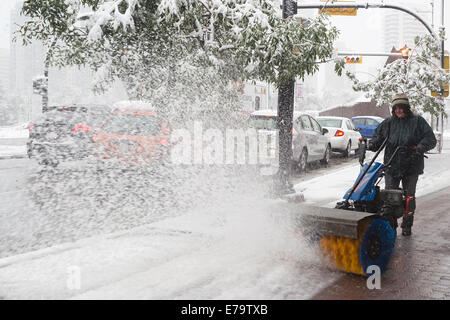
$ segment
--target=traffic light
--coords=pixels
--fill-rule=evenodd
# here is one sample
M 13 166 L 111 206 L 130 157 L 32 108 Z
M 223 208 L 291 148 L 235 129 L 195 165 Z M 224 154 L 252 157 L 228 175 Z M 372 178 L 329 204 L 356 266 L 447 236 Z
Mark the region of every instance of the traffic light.
M 39 76 L 33 79 L 33 93 L 36 94 L 43 95 L 47 93 L 47 90 L 48 80 L 46 77 L 42 76 Z
M 446 50 L 445 49 L 443 60 L 443 69 L 448 73 L 450 68 L 449 63 L 449 52 Z M 448 97 L 449 95 L 449 83 L 444 83 L 443 86 L 444 88 L 443 97 Z M 435 97 L 439 96 L 439 92 L 433 91 L 431 91 L 431 95 Z
M 356 64 L 354 63 L 361 64 L 362 62 L 362 56 L 347 56 L 345 59 L 345 63 L 348 64 Z
M 404 59 L 408 59 L 411 53 L 411 49 L 409 48 L 405 45 L 404 47 L 400 49 L 400 52 L 402 56 Z

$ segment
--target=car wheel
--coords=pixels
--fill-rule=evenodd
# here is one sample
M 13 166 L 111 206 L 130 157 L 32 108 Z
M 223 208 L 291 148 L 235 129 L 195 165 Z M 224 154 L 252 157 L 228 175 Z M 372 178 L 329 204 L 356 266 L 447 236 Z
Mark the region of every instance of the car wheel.
M 39 159 L 38 164 L 41 165 L 46 166 L 57 167 L 59 163 L 60 162 L 56 160 L 46 159 L 45 158 L 40 160 Z
M 301 172 L 306 172 L 307 163 L 308 155 L 307 149 L 303 149 L 301 154 L 299 158 L 298 165 L 298 170 Z
M 357 149 L 355 149 L 355 156 L 359 156 L 359 155 L 362 150 L 362 143 L 360 142 L 359 141 Z
M 331 146 L 328 144 L 325 151 L 323 159 L 322 158 L 321 162 L 323 165 L 328 165 L 330 158 L 331 150 Z
M 351 140 L 349 140 L 349 141 L 346 148 L 344 152 L 344 157 L 347 158 L 349 157 L 351 150 Z

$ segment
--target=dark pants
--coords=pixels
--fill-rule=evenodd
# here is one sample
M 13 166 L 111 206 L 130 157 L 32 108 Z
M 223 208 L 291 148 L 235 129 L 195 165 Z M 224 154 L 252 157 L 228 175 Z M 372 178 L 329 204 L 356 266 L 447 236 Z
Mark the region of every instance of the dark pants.
M 418 175 L 411 175 L 399 178 L 393 177 L 387 173 L 385 176 L 385 189 L 395 189 L 399 188 L 400 182 L 402 182 L 402 187 L 405 192 L 407 196 L 413 196 L 413 201 L 410 205 L 410 210 L 411 214 L 407 216 L 405 214 L 403 217 L 403 221 L 401 227 L 404 228 L 411 228 L 413 224 L 414 215 L 415 209 L 415 197 L 416 187 L 418 179 Z

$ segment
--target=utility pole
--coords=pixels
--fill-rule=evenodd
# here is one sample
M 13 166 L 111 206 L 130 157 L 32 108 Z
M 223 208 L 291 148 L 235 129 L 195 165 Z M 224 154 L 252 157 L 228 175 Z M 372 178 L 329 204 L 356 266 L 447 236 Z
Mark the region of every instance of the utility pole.
M 431 18 L 431 28 L 434 29 L 434 0 L 431 0 L 430 4 L 431 6 L 431 13 L 432 11 Z
M 44 59 L 44 65 L 43 76 L 38 77 L 38 79 L 33 81 L 33 85 L 34 93 L 38 94 L 42 96 L 42 111 L 44 112 L 48 107 L 48 79 L 50 63 L 49 62 L 49 58 L 50 52 L 56 44 L 58 38 L 55 38 L 52 42 L 50 46 L 47 48 Z
M 280 85 L 278 92 L 278 110 L 277 124 L 279 135 L 279 167 L 278 172 L 275 178 L 275 192 L 279 195 L 291 194 L 295 192 L 290 179 L 291 167 L 292 136 L 293 120 L 294 98 L 295 77 Z M 283 0 L 282 5 L 282 15 L 283 19 L 289 18 L 297 13 L 297 3 L 291 0 Z
M 46 58 L 46 60 L 44 62 L 44 79 L 42 91 L 42 111 L 43 111 L 48 108 L 48 73 L 49 65 Z
M 444 132 L 443 123 L 444 117 L 442 111 L 438 117 L 438 124 L 436 129 L 438 130 L 439 134 L 438 148 L 437 148 L 439 153 L 443 152 L 442 151 L 443 143 L 443 130 Z M 441 0 L 441 24 L 440 31 L 443 32 L 445 31 L 444 16 L 444 0 Z M 444 59 L 445 53 L 444 46 L 445 42 L 442 38 L 441 45 L 441 68 L 444 69 Z M 439 99 L 441 99 L 443 104 L 445 103 L 444 100 L 444 84 L 442 84 L 442 87 L 439 93 Z

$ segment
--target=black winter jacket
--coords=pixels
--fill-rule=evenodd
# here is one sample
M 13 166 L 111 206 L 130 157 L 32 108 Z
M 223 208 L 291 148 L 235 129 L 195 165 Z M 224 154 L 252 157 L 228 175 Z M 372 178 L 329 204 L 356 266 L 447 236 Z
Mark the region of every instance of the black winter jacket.
M 386 164 L 393 154 L 397 146 L 406 146 L 407 148 L 400 150 L 394 158 L 389 168 L 385 168 L 387 173 L 395 177 L 401 177 L 414 174 L 422 174 L 424 167 L 424 160 L 423 153 L 434 148 L 437 142 L 434 134 L 431 128 L 425 119 L 415 114 L 414 116 L 405 118 L 398 118 L 394 116 L 386 119 L 378 126 L 374 133 L 373 139 L 369 145 L 369 150 L 376 151 L 381 145 L 389 132 L 389 138 L 387 142 L 384 154 L 384 163 Z M 416 145 L 421 153 L 417 153 L 413 148 Z

